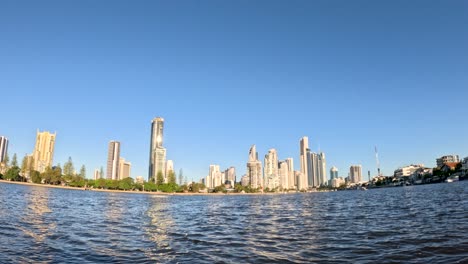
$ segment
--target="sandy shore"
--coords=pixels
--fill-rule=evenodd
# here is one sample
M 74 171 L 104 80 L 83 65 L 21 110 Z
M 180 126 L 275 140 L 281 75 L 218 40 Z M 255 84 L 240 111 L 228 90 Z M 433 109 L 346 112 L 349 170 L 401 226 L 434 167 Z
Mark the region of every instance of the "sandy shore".
M 33 186 L 48 188 L 56 188 L 73 190 L 86 191 L 108 192 L 117 193 L 140 194 L 144 194 L 162 196 L 219 196 L 242 195 L 275 195 L 281 193 L 226 193 L 228 194 L 220 193 L 168 193 L 158 192 L 136 191 L 110 190 L 106 189 L 87 189 L 78 187 L 74 187 L 58 185 L 40 184 L 25 182 L 19 182 L 3 180 L 0 180 L 0 183 L 4 183 L 13 184 Z

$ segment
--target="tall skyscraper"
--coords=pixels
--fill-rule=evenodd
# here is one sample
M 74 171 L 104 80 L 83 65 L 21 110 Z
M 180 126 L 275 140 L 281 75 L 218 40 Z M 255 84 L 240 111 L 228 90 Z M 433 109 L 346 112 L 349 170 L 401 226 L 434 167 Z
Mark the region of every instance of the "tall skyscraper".
M 222 173 L 221 173 L 219 165 L 210 165 L 209 169 L 209 173 L 207 177 L 206 176 L 205 184 L 207 188 L 214 188 L 221 185 L 222 183 Z
M 262 172 L 262 165 L 260 161 L 258 159 L 258 154 L 256 151 L 256 146 L 252 145 L 249 151 L 249 160 L 247 164 L 247 176 L 249 179 L 250 186 L 255 189 L 258 188 L 263 187 Z
M 279 177 L 279 187 L 281 187 L 283 189 L 289 189 L 289 166 L 287 161 L 280 161 L 278 165 L 279 167 L 278 173 Z
M 317 156 L 318 160 L 318 164 L 319 178 L 319 186 L 322 185 L 328 185 L 327 175 L 326 162 L 325 154 L 322 152 Z
M 235 167 L 231 167 L 225 170 L 226 180 L 226 181 L 230 181 L 229 182 L 234 188 L 234 185 L 236 181 L 236 176 Z
M 111 141 L 110 140 L 108 149 L 107 170 L 107 179 L 118 180 L 119 178 L 119 172 L 120 152 L 120 142 L 116 141 Z
M 53 134 L 47 131 L 41 132 L 37 131 L 35 148 L 33 154 L 34 165 L 34 169 L 40 172 L 44 172 L 47 167 L 52 167 L 53 158 L 55 142 L 56 138 L 56 133 Z
M 278 157 L 277 153 L 275 149 L 270 149 L 266 155 L 265 154 L 264 165 L 264 179 L 265 187 L 272 189 L 279 187 L 278 166 Z
M 163 178 L 166 179 L 165 173 L 166 161 L 166 150 L 163 146 L 163 137 L 164 119 L 160 117 L 155 117 L 152 121 L 150 143 L 149 168 L 148 179 L 153 178 L 156 182 L 157 176 L 159 172 L 163 174 Z
M 308 139 L 309 138 L 304 136 L 300 141 L 300 163 L 301 169 L 300 171 L 301 173 L 298 180 L 298 189 L 301 190 L 307 190 L 308 188 L 309 174 L 309 160 L 310 160 L 308 156 L 309 146 Z
M 121 180 L 130 177 L 131 173 L 131 163 L 127 161 L 123 158 L 120 158 L 119 163 L 119 179 Z
M 294 167 L 293 158 L 287 158 L 286 161 L 288 165 L 288 173 L 289 177 L 288 182 L 288 189 L 295 189 L 295 188 L 297 184 L 295 180 L 296 178 L 295 179 Z
M 350 176 L 349 174 L 350 182 L 353 183 L 358 183 L 362 181 L 362 166 L 360 165 L 352 165 L 350 168 Z
M 318 155 L 314 152 L 307 151 L 307 155 L 309 159 L 308 162 L 308 185 L 311 187 L 315 187 L 319 186 L 319 177 L 320 179 L 319 170 L 319 162 Z
M 338 168 L 334 166 L 330 169 L 330 179 L 332 180 L 339 177 L 338 174 Z
M 7 155 L 8 147 L 8 139 L 6 137 L 2 136 L 0 136 L 0 163 L 6 162 L 5 161 L 5 159 Z

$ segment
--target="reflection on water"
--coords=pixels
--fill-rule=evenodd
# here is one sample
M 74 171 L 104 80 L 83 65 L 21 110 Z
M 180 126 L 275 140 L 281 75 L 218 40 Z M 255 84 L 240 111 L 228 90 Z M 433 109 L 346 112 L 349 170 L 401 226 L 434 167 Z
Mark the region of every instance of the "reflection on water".
M 296 263 L 329 262 L 373 263 L 379 262 L 460 263 L 468 261 L 467 181 L 450 184 L 440 184 L 376 190 L 265 196 L 158 196 L 55 189 L 8 184 L 0 184 L 0 263 L 211 263 Z
M 42 242 L 46 236 L 50 233 L 54 232 L 56 226 L 55 222 L 49 222 L 45 219 L 45 215 L 52 212 L 48 206 L 48 199 L 49 193 L 47 188 L 32 187 L 30 192 L 26 194 L 24 198 L 27 205 L 27 209 L 21 219 L 21 223 L 28 223 L 26 224 L 18 225 L 18 228 L 28 235 L 34 238 L 38 242 Z

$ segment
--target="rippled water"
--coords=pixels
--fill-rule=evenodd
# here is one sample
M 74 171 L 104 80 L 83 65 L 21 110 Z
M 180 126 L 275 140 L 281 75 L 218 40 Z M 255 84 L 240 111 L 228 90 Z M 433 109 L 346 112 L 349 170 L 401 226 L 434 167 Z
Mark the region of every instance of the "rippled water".
M 163 196 L 68 190 L 0 183 L 0 263 L 94 263 L 98 262 L 139 263 L 306 263 L 316 262 L 341 263 L 393 263 L 398 262 L 413 263 L 468 263 L 468 182 L 461 182 L 364 191 L 351 191 L 324 193 L 275 195 L 235 196 Z

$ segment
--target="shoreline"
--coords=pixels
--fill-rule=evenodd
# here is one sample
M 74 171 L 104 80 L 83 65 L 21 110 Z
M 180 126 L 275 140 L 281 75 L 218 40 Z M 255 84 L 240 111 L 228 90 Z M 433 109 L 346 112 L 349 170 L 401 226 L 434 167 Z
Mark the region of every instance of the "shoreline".
M 21 185 L 41 187 L 48 188 L 55 188 L 72 190 L 85 191 L 105 192 L 116 193 L 139 194 L 144 194 L 160 196 L 227 196 L 250 195 L 273 195 L 284 194 L 282 193 L 169 193 L 159 192 L 137 191 L 110 190 L 108 189 L 87 189 L 80 187 L 76 187 L 57 185 L 41 184 L 26 182 L 7 181 L 7 180 L 0 179 L 0 183 L 15 184 Z M 288 194 L 294 194 L 293 192 Z

